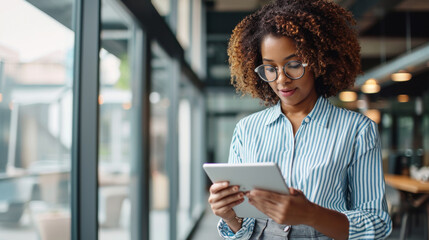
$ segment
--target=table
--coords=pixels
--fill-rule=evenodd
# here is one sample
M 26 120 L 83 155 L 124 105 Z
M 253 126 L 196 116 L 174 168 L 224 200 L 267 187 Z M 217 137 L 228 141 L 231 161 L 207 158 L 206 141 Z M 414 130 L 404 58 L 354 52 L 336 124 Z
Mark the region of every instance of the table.
M 413 179 L 407 176 L 397 175 L 385 174 L 385 180 L 388 185 L 400 191 L 401 195 L 401 207 L 404 213 L 402 220 L 400 234 L 400 240 L 406 239 L 407 227 L 409 214 L 411 210 L 416 209 L 424 209 L 429 213 L 429 187 L 429 182 L 424 182 Z M 428 230 L 426 227 L 425 234 L 425 239 L 428 239 Z M 426 224 L 429 226 L 429 214 Z
M 429 182 L 424 182 L 413 179 L 407 176 L 399 175 L 397 175 L 385 174 L 385 180 L 387 184 L 399 190 L 400 190 L 413 193 L 429 193 Z

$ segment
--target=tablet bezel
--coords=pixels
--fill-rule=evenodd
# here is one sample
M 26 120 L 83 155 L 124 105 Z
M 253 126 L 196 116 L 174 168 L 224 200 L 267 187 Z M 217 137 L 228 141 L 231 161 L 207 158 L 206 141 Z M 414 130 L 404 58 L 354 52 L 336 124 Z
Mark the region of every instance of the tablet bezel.
M 232 185 L 236 185 L 240 186 L 240 191 L 246 192 L 256 188 L 261 189 L 268 190 L 284 194 L 289 194 L 289 190 L 286 184 L 283 176 L 277 164 L 273 162 L 267 162 L 265 163 L 242 163 L 236 164 L 214 163 L 205 163 L 203 167 L 212 182 L 228 181 Z M 238 217 L 264 218 L 268 218 L 268 216 L 261 212 L 248 202 L 247 198 L 245 196 L 245 201 L 233 208 Z

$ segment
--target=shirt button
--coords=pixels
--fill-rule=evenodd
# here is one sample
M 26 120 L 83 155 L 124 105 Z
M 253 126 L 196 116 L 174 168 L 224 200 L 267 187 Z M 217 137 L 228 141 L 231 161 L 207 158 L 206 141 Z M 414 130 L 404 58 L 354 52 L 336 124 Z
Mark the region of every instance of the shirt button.
M 311 122 L 310 121 L 310 119 L 309 118 L 305 118 L 304 122 L 305 121 L 307 123 Z

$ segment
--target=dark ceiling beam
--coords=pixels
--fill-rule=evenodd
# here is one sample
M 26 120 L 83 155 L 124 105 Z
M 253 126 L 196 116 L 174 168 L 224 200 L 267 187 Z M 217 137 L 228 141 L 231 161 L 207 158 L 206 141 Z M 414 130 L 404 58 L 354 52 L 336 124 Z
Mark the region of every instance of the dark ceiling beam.
M 250 12 L 222 12 L 212 11 L 208 11 L 206 12 L 207 16 L 207 33 L 209 37 L 211 33 L 212 34 L 226 34 L 230 35 L 237 24 L 245 17 L 250 14 L 252 13 Z
M 167 53 L 167 54 L 173 58 L 179 59 L 181 66 L 181 70 L 185 75 L 189 77 L 190 81 L 201 91 L 203 90 L 203 84 L 199 78 L 192 69 L 190 65 L 186 61 L 184 57 L 184 51 L 173 32 L 165 20 L 158 12 L 152 4 L 150 0 L 121 0 L 122 2 L 131 12 L 137 19 L 147 33 L 155 39 Z
M 355 84 L 356 87 L 359 87 L 364 84 L 367 79 L 373 78 L 377 79 L 382 86 L 384 87 L 393 83 L 389 79 L 390 75 L 401 70 L 407 69 L 411 67 L 416 68 L 426 65 L 429 61 L 429 43 L 412 50 L 410 53 L 406 53 L 384 64 L 367 71 L 364 75 L 357 78 Z
M 383 36 L 387 38 L 405 38 L 407 35 L 407 16 L 409 20 L 409 31 L 411 39 L 418 38 L 429 38 L 429 31 L 426 29 L 429 29 L 429 12 L 414 12 L 394 11 L 391 12 L 387 13 L 381 21 L 378 21 L 365 31 L 361 32 L 361 36 L 370 37 L 378 37 Z
M 404 0 L 358 0 L 348 9 L 352 12 L 358 23 L 358 27 L 360 32 L 364 31 L 375 23 L 379 20 L 383 18 L 387 12 L 389 12 L 401 2 Z
M 154 36 L 157 41 L 168 54 L 173 57 L 183 58 L 184 52 L 176 37 L 164 19 L 159 14 L 153 5 L 152 5 L 150 0 L 145 0 L 141 1 L 137 0 L 122 0 L 122 2 L 132 13 L 139 21 L 142 25 L 145 30 L 150 33 L 151 36 Z
M 27 0 L 27 2 L 33 5 L 37 8 L 56 20 L 68 28 L 72 30 L 74 29 L 72 16 L 73 12 L 69 10 L 74 8 L 74 1 L 72 0 L 61 0 L 55 1 L 33 0 Z

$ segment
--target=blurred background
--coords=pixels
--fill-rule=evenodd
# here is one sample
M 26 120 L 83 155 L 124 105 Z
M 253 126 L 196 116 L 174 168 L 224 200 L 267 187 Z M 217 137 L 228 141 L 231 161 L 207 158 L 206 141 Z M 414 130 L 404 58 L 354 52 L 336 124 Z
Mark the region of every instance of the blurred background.
M 56 0 L 0 0 L 0 240 L 133 239 L 169 240 L 182 239 L 219 239 L 216 229 L 217 218 L 207 209 L 207 187 L 210 183 L 201 168 L 204 162 L 226 162 L 233 130 L 238 119 L 265 108 L 258 100 L 239 96 L 230 84 L 226 47 L 233 28 L 244 17 L 269 2 L 265 0 Z M 429 175 L 425 167 L 429 165 L 429 0 L 336 0 L 338 4 L 350 10 L 356 18 L 361 48 L 361 58 L 364 74 L 358 77 L 354 87 L 330 99 L 333 104 L 365 114 L 378 124 L 382 140 L 382 157 L 387 186 L 387 197 L 394 228 L 390 239 L 428 239 L 428 223 Z

